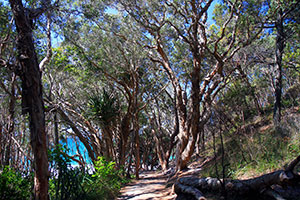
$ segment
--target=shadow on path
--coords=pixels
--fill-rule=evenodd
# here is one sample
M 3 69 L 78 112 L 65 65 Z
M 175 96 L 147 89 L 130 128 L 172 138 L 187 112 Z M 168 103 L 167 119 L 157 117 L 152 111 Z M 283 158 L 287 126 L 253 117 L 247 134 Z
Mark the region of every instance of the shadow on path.
M 166 182 L 166 179 L 162 174 L 152 171 L 148 172 L 145 172 L 141 173 L 140 178 L 141 176 L 140 180 L 135 180 L 123 188 L 121 190 L 121 195 L 115 200 L 168 200 L 175 199 L 176 195 L 172 194 L 171 193 L 172 188 L 166 188 L 165 186 Z

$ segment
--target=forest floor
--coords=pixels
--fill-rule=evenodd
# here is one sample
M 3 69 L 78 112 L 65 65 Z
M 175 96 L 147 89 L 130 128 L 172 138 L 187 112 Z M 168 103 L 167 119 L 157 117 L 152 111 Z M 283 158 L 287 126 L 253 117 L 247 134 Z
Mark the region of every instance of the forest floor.
M 140 180 L 135 180 L 123 187 L 120 192 L 121 193 L 117 199 L 115 200 L 168 200 L 175 199 L 176 195 L 172 193 L 172 187 L 166 187 L 167 181 L 168 178 L 161 173 L 160 172 L 150 171 L 145 171 L 140 174 Z

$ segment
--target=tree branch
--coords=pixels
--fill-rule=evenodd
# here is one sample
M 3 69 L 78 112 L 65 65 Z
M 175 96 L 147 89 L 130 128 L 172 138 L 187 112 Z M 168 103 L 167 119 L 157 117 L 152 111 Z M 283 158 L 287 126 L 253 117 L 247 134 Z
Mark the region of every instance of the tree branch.
M 40 62 L 39 66 L 41 73 L 44 71 L 44 68 L 46 64 L 48 64 L 51 58 L 52 54 L 51 36 L 51 15 L 49 11 L 48 10 L 47 17 L 47 52 L 45 58 Z

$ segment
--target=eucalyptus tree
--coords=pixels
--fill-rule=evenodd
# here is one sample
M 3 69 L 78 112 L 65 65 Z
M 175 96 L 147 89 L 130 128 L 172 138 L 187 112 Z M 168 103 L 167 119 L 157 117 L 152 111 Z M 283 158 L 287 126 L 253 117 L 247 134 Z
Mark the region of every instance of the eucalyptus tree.
M 155 141 L 155 148 L 158 159 L 161 167 L 163 171 L 168 170 L 169 161 L 172 160 L 172 153 L 174 152 L 174 148 L 176 144 L 177 140 L 175 139 L 179 132 L 179 126 L 178 113 L 176 109 L 176 102 L 175 93 L 172 98 L 172 92 L 168 93 L 167 89 L 164 93 L 158 96 L 155 100 L 149 107 L 150 107 L 148 115 L 150 120 L 151 134 Z
M 80 142 L 84 145 L 89 156 L 92 161 L 96 160 L 98 156 L 101 156 L 102 149 L 97 128 L 84 114 L 87 109 L 88 111 L 88 100 L 87 96 L 92 93 L 101 86 L 93 78 L 92 74 L 82 67 L 80 62 L 77 62 L 80 57 L 72 47 L 65 45 L 61 45 L 61 46 L 53 50 L 54 58 L 50 61 L 49 65 L 45 67 L 45 74 L 43 78 L 45 82 L 45 98 L 49 112 L 53 112 L 58 115 L 54 123 L 61 126 L 56 137 L 55 135 L 56 140 L 66 141 L 69 137 L 73 135 L 78 138 Z M 86 104 L 81 103 L 86 101 Z
M 207 20 L 208 18 L 208 10 L 212 5 L 213 0 L 207 1 L 167 1 L 163 2 L 159 1 L 120 1 L 121 7 L 140 25 L 142 32 L 150 39 L 143 41 L 146 50 L 154 63 L 159 63 L 164 70 L 172 84 L 176 92 L 177 103 L 176 105 L 179 116 L 179 139 L 176 156 L 177 160 L 177 169 L 180 170 L 185 168 L 193 153 L 196 141 L 201 130 L 208 119 L 210 106 L 217 94 L 225 86 L 232 71 L 227 64 L 240 49 L 248 45 L 259 36 L 262 28 L 256 25 L 261 23 L 260 13 L 263 9 L 253 9 L 251 6 L 253 2 L 245 3 L 238 1 L 224 1 L 217 6 L 215 14 L 219 18 L 214 26 L 209 27 Z M 189 88 L 187 96 L 182 87 L 185 80 Z M 186 80 L 182 77 L 186 76 Z
M 48 199 L 48 163 L 47 140 L 45 129 L 45 119 L 43 97 L 43 90 L 41 80 L 41 73 L 37 55 L 34 43 L 33 30 L 34 29 L 33 22 L 35 20 L 46 11 L 53 7 L 50 1 L 46 1 L 36 2 L 36 5 L 31 7 L 24 7 L 22 0 L 10 0 L 9 2 L 14 18 L 17 33 L 16 40 L 16 45 L 18 54 L 16 59 L 15 68 L 15 73 L 20 77 L 22 82 L 21 86 L 22 96 L 22 114 L 28 114 L 29 118 L 30 137 L 31 141 L 30 142 L 33 150 L 34 158 L 35 181 L 34 182 L 34 199 Z
M 298 14 L 300 5 L 299 6 L 299 1 L 289 1 L 271 0 L 264 3 L 269 7 L 269 11 L 266 22 L 264 26 L 266 28 L 272 28 L 276 32 L 275 55 L 275 60 L 274 64 L 276 73 L 275 78 L 275 82 L 274 86 L 275 90 L 275 96 L 274 111 L 273 116 L 275 125 L 278 126 L 281 120 L 281 109 L 282 105 L 281 101 L 282 97 L 282 81 L 283 73 L 282 62 L 285 45 L 290 37 L 296 33 L 295 25 L 299 24 L 300 19 Z M 294 29 L 290 28 L 294 25 Z
M 0 39 L 0 102 L 1 106 L 0 125 L 0 165 L 2 169 L 6 165 L 29 174 L 32 168 L 30 163 L 33 163 L 32 152 L 26 149 L 30 149 L 29 144 L 29 139 L 27 135 L 28 126 L 25 119 L 21 115 L 21 108 L 20 101 L 21 97 L 20 78 L 16 75 L 15 68 L 17 51 L 16 53 L 16 44 L 14 38 L 16 37 L 15 26 L 13 22 L 13 15 L 9 6 L 1 2 L 0 5 L 1 20 L 0 29 L 1 34 Z
M 0 81 L 1 95 L 1 103 L 3 106 L 1 112 L 2 116 L 1 128 L 1 132 L 3 131 L 0 138 L 1 144 L 1 162 L 0 160 L 1 165 L 9 165 L 9 161 L 11 154 L 12 143 L 12 139 L 15 127 L 15 107 L 17 94 L 16 93 L 16 82 L 17 84 L 16 76 L 10 66 L 11 64 L 10 58 L 15 55 L 12 53 L 14 46 L 12 39 L 13 35 L 12 26 L 12 17 L 8 6 L 5 6 L 1 1 L 0 5 L 1 21 L 0 30 L 2 34 L 0 40 L 0 62 L 1 70 L 0 68 L 1 77 Z M 6 111 L 5 107 L 9 107 Z M 9 106 L 4 106 L 5 104 Z
M 99 88 L 104 87 L 111 88 L 112 93 L 118 94 L 119 107 L 110 119 L 104 123 L 103 119 L 107 113 L 100 113 L 104 110 L 99 107 L 97 115 L 93 119 L 95 123 L 96 118 L 100 119 L 99 126 L 103 134 L 103 138 L 107 138 L 105 147 L 114 147 L 112 158 L 117 161 L 119 166 L 124 166 L 128 144 L 128 140 L 132 131 L 135 142 L 135 149 L 136 173 L 138 178 L 140 158 L 139 136 L 140 128 L 139 120 L 140 112 L 147 106 L 148 102 L 164 88 L 164 85 L 153 84 L 153 68 L 157 68 L 157 65 L 147 70 L 147 66 L 154 65 L 146 56 L 138 41 L 141 37 L 145 37 L 129 17 L 123 16 L 106 11 L 103 2 L 99 1 L 79 2 L 77 12 L 73 14 L 62 15 L 63 21 L 62 32 L 66 40 L 63 42 L 73 47 L 77 52 L 78 58 L 73 57 L 73 62 L 78 64 L 92 74 L 93 72 L 93 79 L 102 84 Z M 90 105 L 97 110 L 96 103 L 97 98 L 92 98 L 93 100 Z M 94 97 L 100 96 L 95 92 Z M 146 93 L 150 90 L 154 91 L 151 93 Z

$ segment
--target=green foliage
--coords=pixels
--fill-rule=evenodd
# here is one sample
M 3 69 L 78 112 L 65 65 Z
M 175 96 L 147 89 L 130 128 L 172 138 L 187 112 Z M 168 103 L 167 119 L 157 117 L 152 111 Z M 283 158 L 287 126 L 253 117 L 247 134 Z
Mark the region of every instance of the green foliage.
M 265 125 L 266 129 L 265 131 L 259 131 L 260 125 L 254 125 L 255 122 L 249 123 L 248 127 L 252 125 L 253 133 L 243 133 L 242 131 L 238 131 L 223 133 L 227 139 L 224 144 L 225 148 L 225 156 L 224 165 L 226 165 L 225 170 L 225 176 L 235 179 L 245 178 L 249 178 L 281 169 L 285 165 L 299 155 L 300 149 L 300 137 L 297 131 L 299 129 L 283 121 L 281 129 L 276 129 L 270 125 Z M 221 160 L 221 153 L 219 145 L 220 143 L 218 137 L 216 141 L 217 146 L 216 153 L 217 157 L 216 164 L 212 162 L 210 167 L 205 168 L 202 174 L 204 177 L 209 176 L 213 177 L 222 176 L 222 172 L 223 168 Z M 262 118 L 256 122 L 262 124 L 271 123 L 267 121 L 261 122 L 265 119 Z M 204 154 L 212 153 L 212 148 L 210 150 Z M 218 176 L 216 173 L 216 166 L 218 169 Z M 289 118 L 285 121 L 291 121 Z M 294 123 L 298 123 L 296 119 Z M 273 119 L 269 119 L 270 122 Z
M 1 33 L 4 33 L 2 34 L 9 32 L 7 31 L 11 31 L 8 27 L 10 23 L 9 22 L 11 18 L 11 13 L 9 13 L 9 9 L 10 10 L 8 6 L 4 5 L 3 2 L 0 2 L 0 29 Z M 1 35 L 1 37 L 3 36 L 5 35 Z
M 300 97 L 300 84 L 296 84 L 292 86 L 286 90 L 283 100 L 283 105 L 286 107 L 293 106 L 297 106 L 299 101 L 298 100 Z
M 5 166 L 2 172 L 0 172 L 0 199 L 8 199 L 19 200 L 30 199 L 31 193 L 31 186 L 33 182 L 32 176 L 24 176 L 19 172 L 12 169 L 8 166 Z
M 53 172 L 52 177 L 49 182 L 50 194 L 53 197 L 58 200 L 61 199 L 67 200 L 70 199 L 80 199 L 85 196 L 85 192 L 82 186 L 82 182 L 84 181 L 85 176 L 79 168 L 73 168 L 71 165 L 71 160 L 67 156 L 67 151 L 63 146 L 59 145 L 51 151 L 49 155 L 49 159 L 52 165 Z
M 255 107 L 253 101 L 254 91 L 254 87 L 250 88 L 240 80 L 238 80 L 230 84 L 228 89 L 224 95 L 223 96 L 220 102 L 222 102 L 227 108 L 227 110 L 231 110 L 231 111 L 236 113 L 238 117 L 240 117 L 240 113 L 238 112 L 243 112 L 245 116 L 244 115 L 245 119 L 246 119 L 256 113 Z
M 238 178 L 242 176 L 247 177 L 264 173 L 269 172 L 280 169 L 287 163 L 298 155 L 299 151 L 299 138 L 293 141 L 287 136 L 283 137 L 279 136 L 273 131 L 260 135 L 254 136 L 251 141 L 244 140 L 242 146 L 243 146 L 243 150 L 249 157 L 248 162 L 235 162 L 239 164 L 232 163 L 231 167 L 232 173 L 232 178 Z M 251 151 L 245 149 L 245 146 L 248 146 L 251 145 Z
M 89 108 L 90 108 L 88 112 L 90 116 L 98 121 L 102 124 L 105 125 L 109 125 L 115 118 L 118 114 L 119 110 L 119 106 L 116 102 L 117 98 L 111 94 L 109 94 L 104 88 L 101 94 L 90 97 L 89 102 Z
M 50 152 L 49 157 L 52 164 L 53 173 L 49 182 L 50 194 L 52 198 L 57 200 L 61 199 L 66 200 L 70 199 L 71 200 L 77 199 L 84 200 L 88 200 L 111 199 L 117 195 L 123 183 L 126 183 L 126 179 L 121 176 L 121 171 L 115 169 L 115 163 L 110 161 L 106 161 L 103 157 L 99 157 L 97 162 L 95 160 L 94 166 L 95 170 L 94 173 L 90 174 L 84 169 L 75 168 L 71 166 L 71 161 L 67 155 L 67 149 L 59 145 Z
M 95 171 L 86 182 L 85 185 L 86 190 L 87 188 L 86 198 L 90 200 L 105 199 L 114 199 L 118 193 L 120 189 L 122 184 L 126 183 L 127 181 L 126 179 L 122 177 L 122 171 L 115 168 L 115 162 L 109 161 L 107 161 L 104 157 L 100 157 L 97 159 L 99 160 L 94 162 Z

